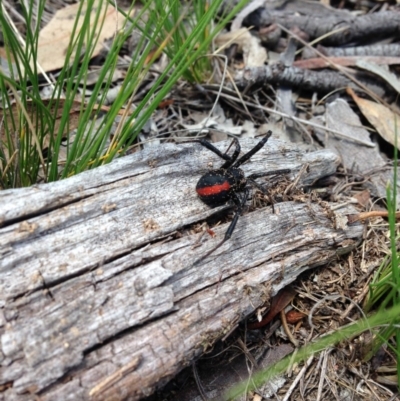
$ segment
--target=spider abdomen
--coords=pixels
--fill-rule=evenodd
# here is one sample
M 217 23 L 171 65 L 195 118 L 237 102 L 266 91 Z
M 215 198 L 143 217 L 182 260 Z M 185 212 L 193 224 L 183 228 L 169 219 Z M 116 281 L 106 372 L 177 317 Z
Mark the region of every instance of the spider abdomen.
M 225 203 L 232 198 L 232 193 L 242 190 L 246 184 L 244 174 L 240 168 L 230 168 L 226 170 L 222 169 L 209 171 L 201 177 L 196 186 L 196 191 L 201 200 L 209 206 L 217 206 Z

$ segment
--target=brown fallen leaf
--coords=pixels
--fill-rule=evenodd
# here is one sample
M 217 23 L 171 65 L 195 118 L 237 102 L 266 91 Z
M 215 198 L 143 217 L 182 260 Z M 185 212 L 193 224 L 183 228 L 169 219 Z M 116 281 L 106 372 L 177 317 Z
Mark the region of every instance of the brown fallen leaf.
M 218 51 L 221 52 L 224 48 L 228 47 L 232 44 L 238 44 L 238 50 L 242 52 L 246 67 L 256 67 L 263 66 L 267 58 L 267 53 L 265 49 L 261 44 L 259 39 L 252 35 L 247 28 L 240 28 L 240 29 L 226 33 L 222 33 L 217 36 L 215 40 L 216 44 L 219 48 Z
M 79 9 L 81 3 L 77 3 L 58 10 L 52 19 L 41 31 L 39 35 L 38 48 L 38 62 L 46 72 L 63 67 L 73 31 L 75 22 L 78 12 L 80 12 L 80 16 L 77 25 L 76 36 L 85 21 L 84 18 L 87 8 L 86 1 L 81 9 Z M 100 18 L 97 24 L 96 29 L 101 26 L 101 31 L 97 33 L 99 37 L 92 55 L 93 57 L 98 55 L 103 47 L 103 41 L 109 38 L 116 34 L 117 30 L 123 28 L 125 17 L 106 1 L 96 1 L 91 10 L 90 21 L 91 29 L 95 28 L 96 13 L 98 12 L 98 8 L 101 7 Z M 72 62 L 73 55 L 69 61 Z
M 397 129 L 397 125 L 400 120 L 400 116 L 392 111 L 384 105 L 365 99 L 358 97 L 351 88 L 347 88 L 347 92 L 353 99 L 363 114 L 385 140 L 394 146 L 396 146 L 395 141 L 395 134 Z M 397 148 L 400 149 L 400 141 L 398 138 Z
M 290 287 L 285 287 L 274 296 L 271 301 L 271 306 L 269 311 L 265 317 L 261 321 L 248 324 L 247 327 L 249 330 L 253 330 L 258 329 L 266 325 L 290 303 L 293 299 L 295 295 L 295 291 Z
M 158 106 L 159 109 L 163 109 L 166 108 L 174 103 L 174 99 L 166 99 L 162 101 L 161 101 Z
M 307 315 L 301 312 L 294 310 L 292 310 L 286 313 L 286 319 L 287 323 L 291 324 L 295 324 L 302 320 L 303 318 L 307 316 Z
M 352 196 L 355 198 L 361 206 L 366 207 L 368 204 L 371 198 L 369 190 L 365 190 Z

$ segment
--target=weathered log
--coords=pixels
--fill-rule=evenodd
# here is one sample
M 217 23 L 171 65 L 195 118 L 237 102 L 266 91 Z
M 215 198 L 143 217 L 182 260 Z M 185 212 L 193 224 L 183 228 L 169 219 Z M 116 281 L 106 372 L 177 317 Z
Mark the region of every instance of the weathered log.
M 216 238 L 176 231 L 231 206 L 211 209 L 197 199 L 194 189 L 197 180 L 211 164 L 217 168 L 221 163 L 217 156 L 196 144 L 167 145 L 152 147 L 99 168 L 59 182 L 0 192 L 0 400 L 105 400 L 140 399 L 164 383 L 283 287 L 294 280 L 304 270 L 320 265 L 353 248 L 363 235 L 361 223 L 348 224 L 340 216 L 352 211 L 334 211 L 325 203 L 284 202 L 276 205 L 276 213 L 272 215 L 270 206 L 241 216 L 231 239 L 199 264 L 192 264 L 219 241 L 227 228 L 227 223 L 215 228 Z M 289 168 L 294 178 L 303 165 L 310 165 L 298 185 L 309 185 L 319 178 L 333 173 L 339 162 L 338 156 L 329 151 L 306 153 L 289 144 L 272 140 L 243 167 L 246 173 Z M 254 146 L 255 140 L 242 140 L 244 152 Z M 227 143 L 217 144 L 223 150 Z

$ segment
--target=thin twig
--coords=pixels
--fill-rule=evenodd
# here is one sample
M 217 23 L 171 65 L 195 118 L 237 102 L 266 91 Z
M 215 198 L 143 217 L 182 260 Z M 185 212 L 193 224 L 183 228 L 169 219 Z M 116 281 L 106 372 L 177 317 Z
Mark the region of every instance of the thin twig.
M 308 48 L 312 49 L 316 54 L 323 59 L 333 68 L 345 76 L 366 92 L 369 96 L 379 103 L 381 103 L 394 112 L 397 112 L 394 108 L 378 96 L 365 85 L 355 78 L 352 74 L 348 73 L 346 69 L 339 65 L 332 62 L 329 57 L 326 56 L 315 48 L 314 48 L 294 32 L 287 29 L 284 26 L 277 24 L 284 32 L 297 40 L 301 43 Z
M 111 386 L 115 384 L 128 374 L 135 370 L 138 366 L 141 360 L 141 357 L 135 357 L 132 361 L 125 365 L 120 369 L 115 372 L 90 390 L 89 395 L 90 397 L 98 394 Z
M 389 215 L 390 214 L 386 211 L 370 211 L 368 212 L 362 212 L 358 214 L 351 214 L 347 216 L 349 224 L 360 220 L 364 220 L 368 218 L 375 217 L 388 217 Z M 400 212 L 395 212 L 395 217 L 396 219 L 400 218 Z
M 304 376 L 308 368 L 311 364 L 314 358 L 313 354 L 312 356 L 309 357 L 305 364 L 302 368 L 299 373 L 293 381 L 290 387 L 287 391 L 282 401 L 288 401 L 293 391 L 302 377 Z
M 328 349 L 324 351 L 324 354 L 322 366 L 321 370 L 320 377 L 317 394 L 316 401 L 320 401 L 322 397 L 323 386 L 325 381 L 327 367 L 328 357 L 331 351 L 331 349 Z
M 199 376 L 198 373 L 196 365 L 196 362 L 192 362 L 192 370 L 195 381 L 201 397 L 203 401 L 208 401 L 209 399 L 205 392 L 203 387 Z
M 237 342 L 242 350 L 253 365 L 254 368 L 258 368 L 259 367 L 257 362 L 253 356 L 249 351 L 246 345 L 243 341 L 243 340 L 239 338 L 237 341 Z
M 296 348 L 300 345 L 299 344 L 297 340 L 294 337 L 289 327 L 288 326 L 284 309 L 282 309 L 280 313 L 281 322 L 284 330 L 289 339 Z
M 295 188 L 296 188 L 300 180 L 307 171 L 309 168 L 309 164 L 307 163 L 303 165 L 300 170 L 296 177 L 292 183 L 288 185 L 284 192 L 285 196 L 286 195 Z

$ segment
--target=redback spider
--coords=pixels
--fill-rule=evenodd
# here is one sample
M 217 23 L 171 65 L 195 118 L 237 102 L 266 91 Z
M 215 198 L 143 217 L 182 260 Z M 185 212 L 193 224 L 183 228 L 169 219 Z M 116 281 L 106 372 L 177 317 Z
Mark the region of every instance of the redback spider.
M 196 191 L 200 199 L 209 206 L 213 207 L 225 204 L 227 201 L 232 200 L 236 207 L 235 214 L 226 232 L 224 237 L 216 246 L 195 262 L 196 264 L 211 254 L 225 242 L 230 239 L 234 230 L 240 215 L 242 214 L 250 189 L 248 184 L 253 185 L 269 197 L 274 212 L 273 198 L 269 195 L 268 190 L 256 182 L 254 179 L 270 175 L 285 174 L 290 173 L 290 169 L 284 169 L 252 174 L 246 178 L 243 171 L 238 167 L 246 162 L 257 152 L 264 146 L 272 134 L 269 130 L 266 135 L 255 147 L 238 159 L 241 148 L 238 139 L 234 138 L 231 144 L 225 153 L 223 153 L 213 145 L 204 139 L 196 139 L 188 142 L 194 142 L 199 143 L 222 158 L 226 162 L 218 169 L 209 171 L 200 178 L 196 186 Z M 232 145 L 236 146 L 231 156 L 226 153 Z M 240 197 L 237 192 L 243 192 Z

